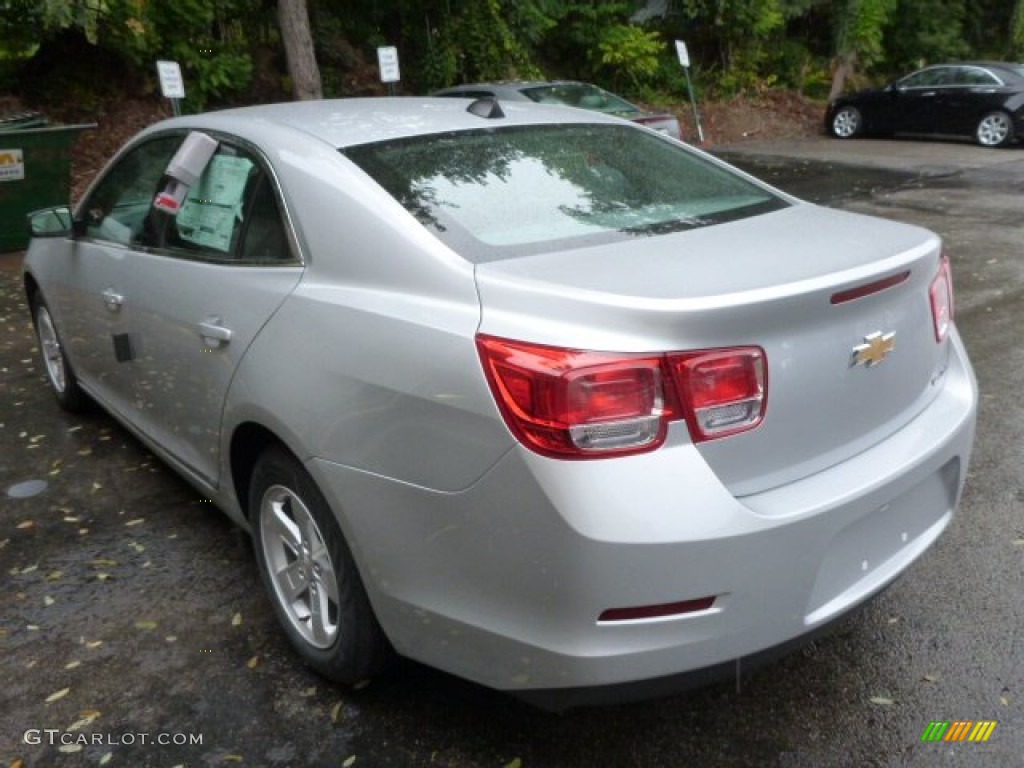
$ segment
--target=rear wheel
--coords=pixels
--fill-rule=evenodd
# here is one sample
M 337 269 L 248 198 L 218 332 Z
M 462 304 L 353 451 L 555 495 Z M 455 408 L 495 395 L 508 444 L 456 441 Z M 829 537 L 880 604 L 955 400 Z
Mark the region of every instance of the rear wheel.
M 976 128 L 975 137 L 978 144 L 987 147 L 998 147 L 1009 143 L 1012 136 L 1012 119 L 1007 113 L 1000 111 L 995 111 L 987 114 L 980 120 Z
M 862 133 L 863 129 L 863 120 L 860 111 L 855 107 L 848 105 L 838 108 L 831 121 L 830 127 L 832 135 L 838 138 L 852 138 Z
M 305 469 L 289 453 L 273 448 L 262 455 L 255 465 L 250 486 L 250 514 L 259 569 L 276 614 L 293 646 L 310 666 L 329 679 L 348 684 L 355 683 L 378 671 L 390 655 L 390 647 L 375 618 L 353 558 L 327 502 Z
M 79 412 L 86 406 L 87 398 L 78 385 L 78 381 L 68 359 L 54 321 L 46 303 L 38 293 L 31 301 L 33 318 L 41 359 L 51 388 L 60 406 L 70 412 Z

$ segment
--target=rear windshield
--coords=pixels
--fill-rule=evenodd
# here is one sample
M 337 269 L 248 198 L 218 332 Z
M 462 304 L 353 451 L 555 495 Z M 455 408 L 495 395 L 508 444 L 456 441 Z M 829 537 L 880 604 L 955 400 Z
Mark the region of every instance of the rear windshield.
M 733 221 L 786 207 L 787 203 L 766 190 L 676 144 L 628 125 L 562 124 L 479 130 L 392 140 L 349 148 L 343 151 L 437 236 L 470 261 L 480 262 L 652 236 Z
M 638 108 L 622 99 L 593 85 L 582 83 L 559 83 L 525 88 L 522 92 L 531 100 L 540 103 L 566 105 L 619 115 L 634 115 L 640 112 Z

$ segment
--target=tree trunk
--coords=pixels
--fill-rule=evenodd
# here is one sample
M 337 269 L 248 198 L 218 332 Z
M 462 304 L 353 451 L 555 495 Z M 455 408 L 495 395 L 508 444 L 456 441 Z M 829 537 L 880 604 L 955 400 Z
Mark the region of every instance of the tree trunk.
M 306 0 L 278 0 L 278 17 L 288 70 L 292 81 L 293 98 L 297 100 L 313 100 L 323 98 L 322 85 L 313 45 Z
M 841 95 L 843 91 L 847 77 L 854 73 L 855 69 L 857 56 L 855 52 L 850 52 L 841 54 L 837 58 L 834 66 L 833 73 L 832 83 L 828 99 L 830 103 Z

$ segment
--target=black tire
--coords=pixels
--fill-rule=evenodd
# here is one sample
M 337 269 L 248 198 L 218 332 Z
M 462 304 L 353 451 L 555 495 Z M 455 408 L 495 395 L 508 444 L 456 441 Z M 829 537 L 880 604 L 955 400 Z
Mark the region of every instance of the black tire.
M 273 448 L 263 453 L 256 462 L 250 482 L 249 513 L 260 574 L 277 616 L 292 645 L 309 666 L 328 679 L 345 684 L 355 684 L 380 670 L 392 656 L 391 648 L 374 615 L 353 558 L 330 507 L 308 473 L 296 459 L 282 449 Z
M 988 113 L 980 119 L 975 130 L 975 139 L 979 145 L 993 148 L 1007 145 L 1013 139 L 1013 121 L 1010 115 L 1000 110 L 996 110 Z
M 862 134 L 864 129 L 862 113 L 855 107 L 851 105 L 844 105 L 836 110 L 829 124 L 829 128 L 832 136 L 842 139 L 854 138 Z
M 88 406 L 88 396 L 81 390 L 76 376 L 68 358 L 58 330 L 46 303 L 40 294 L 36 293 L 31 299 L 31 310 L 41 361 L 52 391 L 59 405 L 68 412 L 80 412 Z

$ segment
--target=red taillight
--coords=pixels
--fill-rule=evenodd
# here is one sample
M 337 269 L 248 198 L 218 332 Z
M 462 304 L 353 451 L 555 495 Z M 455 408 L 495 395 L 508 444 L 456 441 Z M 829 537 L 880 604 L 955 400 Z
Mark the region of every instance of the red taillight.
M 670 354 L 669 359 L 694 441 L 721 437 L 754 428 L 763 420 L 766 403 L 766 377 L 764 352 L 756 346 L 690 353 Z
M 948 257 L 943 253 L 938 272 L 931 284 L 929 292 L 936 341 L 940 342 L 945 339 L 953 322 L 954 310 L 954 302 L 953 287 L 950 263 Z
M 486 376 L 507 424 L 524 444 L 541 454 L 563 458 L 618 455 L 657 447 L 664 439 L 666 427 L 663 417 L 665 406 L 660 359 L 656 357 L 605 354 L 530 344 L 480 335 L 477 340 Z
M 596 458 L 651 451 L 663 444 L 669 421 L 685 416 L 695 441 L 724 436 L 757 426 L 763 416 L 765 401 L 764 353 L 756 347 L 663 355 L 628 355 L 567 349 L 478 335 L 477 342 L 485 373 L 505 422 L 522 443 L 538 453 L 559 458 Z M 687 407 L 680 409 L 680 397 Z

